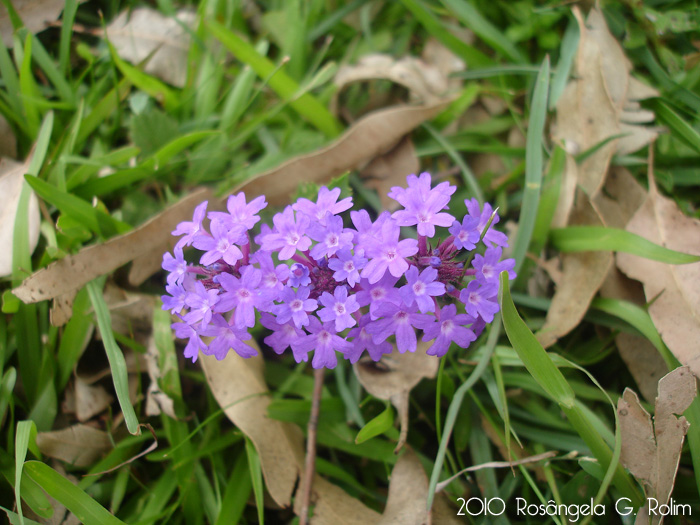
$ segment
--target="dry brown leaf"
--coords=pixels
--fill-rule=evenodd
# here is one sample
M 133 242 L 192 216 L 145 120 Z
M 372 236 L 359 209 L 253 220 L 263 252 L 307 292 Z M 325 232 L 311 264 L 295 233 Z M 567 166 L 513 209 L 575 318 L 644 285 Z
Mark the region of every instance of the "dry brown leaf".
M 641 109 L 636 100 L 657 94 L 652 90 L 632 79 L 630 73 L 632 66 L 619 44 L 609 31 L 602 13 L 596 8 L 591 10 L 586 22 L 576 6 L 573 10 L 578 22 L 581 35 L 576 60 L 576 76 L 566 87 L 557 106 L 557 118 L 554 137 L 565 145 L 568 152 L 574 155 L 585 151 L 618 134 L 625 134 L 622 138 L 612 139 L 583 161 L 578 168 L 578 181 L 587 194 L 594 197 L 603 185 L 612 156 L 616 153 L 627 154 L 651 142 L 656 136 L 656 131 L 638 124 L 653 121 L 653 113 Z
M 653 301 L 648 311 L 660 335 L 671 351 L 682 364 L 688 365 L 696 376 L 700 376 L 700 352 L 696 343 L 700 340 L 700 263 L 681 265 L 669 265 L 629 254 L 619 253 L 617 257 L 617 265 L 627 276 L 642 282 L 647 302 Z M 650 173 L 648 195 L 643 205 L 638 209 L 627 226 L 627 230 L 658 244 L 677 251 L 700 255 L 700 221 L 684 215 L 674 201 L 659 194 L 652 174 Z
M 650 416 L 641 405 L 637 396 L 632 390 L 626 388 L 618 403 L 618 412 L 622 442 L 621 461 L 643 485 L 647 498 L 653 498 L 661 505 L 665 505 L 671 496 L 680 459 L 683 442 L 689 423 L 681 414 L 686 410 L 696 396 L 696 379 L 688 367 L 683 366 L 673 370 L 659 381 L 655 408 L 654 425 Z M 662 516 L 649 516 L 649 500 L 647 504 L 638 512 L 635 525 L 650 524 L 655 525 L 661 522 Z
M 367 187 L 375 189 L 379 195 L 383 208 L 389 210 L 395 209 L 398 205 L 396 201 L 388 197 L 389 190 L 394 186 L 402 184 L 401 180 L 405 181 L 407 175 L 417 173 L 421 167 L 411 138 L 406 134 L 394 148 L 384 154 L 373 159 L 360 173 Z
M 358 500 L 351 497 L 339 487 L 317 475 L 314 479 L 312 490 L 313 516 L 310 520 L 310 525 L 368 525 L 375 524 L 380 517 L 378 513 L 368 508 Z M 300 515 L 302 483 L 300 483 L 295 497 L 294 508 L 296 514 Z
M 269 204 L 278 205 L 285 204 L 301 182 L 320 183 L 362 166 L 365 162 L 389 151 L 406 134 L 425 121 L 440 113 L 451 102 L 447 100 L 431 105 L 393 107 L 368 114 L 353 125 L 338 139 L 316 152 L 296 157 L 239 185 L 234 192 L 244 189 L 247 194 L 254 195 L 265 194 Z
M 147 390 L 146 399 L 146 416 L 152 416 L 159 415 L 163 412 L 173 419 L 177 419 L 175 412 L 173 399 L 160 390 L 159 383 L 162 376 L 162 372 L 159 365 L 159 355 L 158 350 L 155 344 L 155 339 L 152 335 L 148 341 L 147 350 L 145 355 L 150 383 Z
M 13 242 L 15 221 L 20 194 L 25 183 L 24 175 L 28 167 L 28 162 L 20 163 L 4 158 L 0 161 L 0 243 L 4 248 L 0 253 L 0 277 L 6 276 L 12 273 Z M 29 234 L 30 252 L 34 250 L 38 242 L 40 225 L 40 216 L 37 198 L 32 190 L 30 198 L 27 217 Z
M 92 417 L 101 413 L 109 407 L 114 398 L 100 385 L 92 385 L 83 380 L 79 375 L 75 375 L 74 385 L 75 412 L 77 419 L 81 422 L 89 421 Z
M 381 518 L 376 525 L 400 524 L 405 525 L 422 525 L 427 523 L 428 517 L 427 507 L 428 479 L 422 466 L 416 454 L 409 449 L 397 461 L 391 473 L 387 503 Z
M 432 343 L 418 342 L 417 351 L 411 352 L 399 353 L 395 351 L 385 356 L 377 363 L 370 361 L 361 360 L 356 363 L 353 368 L 358 379 L 367 392 L 380 399 L 390 400 L 397 410 L 400 422 L 400 436 L 395 452 L 399 451 L 403 446 L 407 438 L 409 422 L 409 392 L 424 378 L 433 378 L 437 372 L 440 360 L 425 353 Z
M 538 340 L 545 347 L 551 346 L 554 342 L 577 326 L 585 314 L 591 301 L 597 292 L 612 265 L 613 257 L 610 252 L 597 251 L 593 252 L 567 253 L 562 254 L 562 276 L 557 286 L 545 323 L 537 335 Z M 586 194 L 579 189 L 571 216 L 570 224 L 577 225 L 600 226 L 604 225 L 599 214 L 589 200 Z
M 61 296 L 75 291 L 98 276 L 110 273 L 119 267 L 139 257 L 149 254 L 157 254 L 159 260 L 162 260 L 162 254 L 174 245 L 175 239 L 169 234 L 178 223 L 191 217 L 195 207 L 204 200 L 214 198 L 209 189 L 199 189 L 165 210 L 134 230 L 109 240 L 101 244 L 89 246 L 74 255 L 70 255 L 33 274 L 12 292 L 25 303 L 37 302 Z
M 144 7 L 124 11 L 107 26 L 106 34 L 121 58 L 133 64 L 138 64 L 147 59 L 144 71 L 180 88 L 184 87 L 187 77 L 187 58 L 190 45 L 190 32 L 187 28 L 193 28 L 197 16 L 193 11 L 181 10 L 173 17 L 168 17 L 154 9 Z
M 64 461 L 78 467 L 86 467 L 91 465 L 113 446 L 107 433 L 87 425 L 79 424 L 61 430 L 48 432 L 39 432 L 36 439 L 37 445 L 42 454 Z
M 125 291 L 109 281 L 103 291 L 104 298 L 110 312 L 112 327 L 115 332 L 132 338 L 142 344 L 146 344 L 152 333 L 152 314 L 156 298 L 152 295 Z
M 17 146 L 15 134 L 6 119 L 0 113 L 0 158 L 4 157 L 13 158 L 17 157 Z
M 65 0 L 12 0 L 12 5 L 26 27 L 31 33 L 35 33 L 45 29 L 47 24 L 56 20 L 62 12 L 65 5 Z M 4 4 L 0 3 L 0 35 L 6 47 L 13 47 L 13 27 L 8 13 Z M 87 0 L 78 0 L 79 4 Z

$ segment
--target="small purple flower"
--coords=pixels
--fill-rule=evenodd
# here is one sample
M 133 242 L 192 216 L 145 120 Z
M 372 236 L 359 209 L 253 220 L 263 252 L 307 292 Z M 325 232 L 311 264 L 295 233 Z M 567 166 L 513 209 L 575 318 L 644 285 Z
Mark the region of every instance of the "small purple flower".
M 304 331 L 296 327 L 291 323 L 279 324 L 273 316 L 267 313 L 263 313 L 260 319 L 262 325 L 273 332 L 270 336 L 265 337 L 264 342 L 269 346 L 278 354 L 282 354 L 287 348 L 291 347 L 295 361 L 298 363 L 308 360 L 308 351 L 305 351 L 300 348 L 300 343 L 306 335 Z
M 273 222 L 275 226 L 275 231 L 259 237 L 262 249 L 268 251 L 275 251 L 280 250 L 278 256 L 280 260 L 287 260 L 291 258 L 297 250 L 304 252 L 310 248 L 311 241 L 305 234 L 311 221 L 304 215 L 300 215 L 295 218 L 293 210 L 291 206 L 287 206 L 283 212 L 276 214 L 273 218 Z
M 473 250 L 480 239 L 480 232 L 478 229 L 479 219 L 468 215 L 463 218 L 461 225 L 458 221 L 454 221 L 453 225 L 449 228 L 449 232 L 455 237 L 453 243 L 456 248 L 460 249 Z
M 382 355 L 391 353 L 394 350 L 392 344 L 386 341 L 375 343 L 371 334 L 365 329 L 370 321 L 369 316 L 365 315 L 361 317 L 358 326 L 352 329 L 348 334 L 348 338 L 354 338 L 352 342 L 353 349 L 344 357 L 354 364 L 359 360 L 363 352 L 367 350 L 372 360 L 377 361 L 381 359 Z
M 339 250 L 351 248 L 353 235 L 352 231 L 344 231 L 342 218 L 335 216 L 329 216 L 326 221 L 325 225 L 315 222 L 311 223 L 308 230 L 309 237 L 318 242 L 310 251 L 311 256 L 316 260 L 319 260 L 326 256 L 332 256 Z
M 291 319 L 297 328 L 301 328 L 309 323 L 309 317 L 307 312 L 314 312 L 318 307 L 317 301 L 313 299 L 309 299 L 310 291 L 309 287 L 299 287 L 296 292 L 290 287 L 286 287 L 282 290 L 279 300 L 284 303 L 272 307 L 272 311 L 277 317 L 277 322 L 281 324 L 288 323 Z
M 399 240 L 400 229 L 394 222 L 388 221 L 382 226 L 381 238 L 377 240 L 368 248 L 366 255 L 371 258 L 363 270 L 361 276 L 368 279 L 371 284 L 380 280 L 387 270 L 395 277 L 400 277 L 405 273 L 409 266 L 405 258 L 418 253 L 418 242 L 414 239 Z
M 374 322 L 367 326 L 367 331 L 373 335 L 374 342 L 378 343 L 386 340 L 390 335 L 396 335 L 396 345 L 399 352 L 404 353 L 408 351 L 414 352 L 417 347 L 416 331 L 414 327 L 421 319 L 420 314 L 416 314 L 416 307 L 403 305 L 398 306 L 391 303 L 385 302 L 377 309 L 377 314 L 384 317 Z
M 360 307 L 354 295 L 348 296 L 348 292 L 345 286 L 338 286 L 335 290 L 333 295 L 327 292 L 323 293 L 320 298 L 320 303 L 326 307 L 319 311 L 318 315 L 324 323 L 327 322 L 335 321 L 335 328 L 338 333 L 353 326 L 357 323 L 351 314 L 357 311 Z
M 180 339 L 189 339 L 184 351 L 184 357 L 192 360 L 193 363 L 197 361 L 199 350 L 205 351 L 206 345 L 202 342 L 200 334 L 190 325 L 185 322 L 176 322 L 171 325 L 176 337 Z
M 482 211 L 476 198 L 464 200 L 469 215 L 478 219 L 478 231 L 481 236 L 493 212 L 493 208 L 489 203 L 485 203 Z M 488 230 L 483 238 L 484 242 L 489 242 L 502 247 L 508 247 L 507 236 L 493 227 L 501 220 L 496 212 Z
M 175 284 L 171 285 L 166 285 L 166 292 L 170 295 L 165 295 L 161 296 L 163 310 L 168 310 L 172 313 L 179 313 L 185 306 L 185 302 L 188 292 L 182 284 Z
M 376 312 L 377 308 L 386 301 L 397 305 L 401 305 L 401 297 L 399 291 L 395 286 L 399 279 L 389 274 L 385 274 L 377 283 L 369 283 L 366 279 L 361 281 L 360 291 L 355 294 L 359 305 L 363 307 L 369 305 L 370 307 L 369 312 L 372 320 L 379 317 Z
M 356 255 L 352 255 L 351 250 L 340 250 L 337 255 L 337 258 L 329 259 L 328 264 L 329 268 L 335 272 L 333 276 L 336 281 L 340 282 L 347 280 L 349 286 L 353 287 L 359 282 L 360 278 L 359 271 L 367 264 L 367 259 Z
M 208 201 L 204 201 L 195 208 L 193 216 L 193 221 L 185 221 L 178 224 L 172 235 L 177 236 L 186 235 L 182 238 L 176 243 L 180 248 L 191 245 L 196 237 L 199 235 L 202 230 L 202 222 L 206 213 Z
M 226 273 L 219 274 L 218 281 L 226 292 L 222 294 L 220 303 L 217 309 L 220 312 L 227 312 L 235 307 L 234 317 L 236 328 L 253 327 L 255 324 L 255 308 L 266 305 L 270 299 L 259 291 L 259 287 L 262 277 L 261 270 L 249 265 L 242 268 L 240 279 Z
M 307 330 L 311 333 L 302 339 L 300 346 L 301 349 L 307 351 L 315 350 L 312 362 L 312 367 L 316 369 L 321 368 L 335 368 L 337 362 L 336 351 L 346 354 L 352 351 L 353 345 L 341 337 L 337 335 L 332 322 L 322 324 L 315 316 L 312 316 Z
M 233 319 L 227 322 L 225 318 L 220 314 L 216 314 L 212 319 L 211 323 L 206 329 L 202 331 L 202 334 L 214 338 L 208 345 L 208 349 L 204 350 L 205 355 L 214 355 L 218 361 L 225 358 L 228 353 L 229 349 L 234 349 L 238 355 L 244 358 L 248 358 L 257 355 L 257 351 L 242 341 L 251 339 L 251 335 L 244 329 L 238 328 L 233 324 Z
M 477 280 L 472 280 L 465 289 L 461 289 L 459 300 L 465 304 L 465 309 L 468 314 L 474 317 L 480 316 L 488 323 L 492 322 L 495 314 L 499 311 L 499 304 L 495 301 L 498 291 L 498 283 L 489 283 L 483 284 Z
M 296 287 L 303 286 L 307 286 L 311 283 L 310 274 L 309 268 L 305 265 L 300 263 L 294 263 L 290 269 L 289 281 L 289 285 Z
M 263 195 L 256 198 L 249 203 L 246 203 L 245 193 L 241 192 L 236 195 L 229 196 L 227 203 L 227 208 L 229 213 L 217 212 L 209 212 L 209 218 L 213 220 L 218 220 L 230 228 L 236 225 L 241 225 L 247 230 L 251 230 L 260 219 L 256 214 L 268 205 Z
M 423 172 L 418 179 L 414 174 L 407 177 L 408 189 L 393 187 L 389 195 L 403 205 L 405 209 L 395 212 L 392 216 L 400 226 L 408 226 L 417 225 L 418 234 L 427 237 L 433 237 L 435 233 L 435 226 L 449 227 L 456 220 L 451 214 L 441 212 L 447 208 L 452 194 L 456 191 L 456 187 L 444 181 L 431 190 L 431 175 Z
M 317 201 L 316 204 L 305 198 L 301 198 L 293 205 L 293 209 L 306 215 L 312 220 L 324 226 L 326 225 L 328 215 L 332 216 L 347 210 L 352 207 L 352 198 L 348 197 L 337 202 L 341 192 L 340 188 L 335 188 L 331 190 L 324 186 L 319 189 Z
M 175 258 L 168 252 L 165 253 L 163 257 L 162 268 L 170 273 L 167 276 L 166 280 L 169 285 L 176 284 L 182 284 L 186 274 L 188 265 L 184 259 L 182 247 L 176 245 L 174 249 Z
M 372 244 L 381 231 L 383 224 L 390 220 L 391 216 L 388 211 L 382 212 L 373 224 L 367 211 L 363 209 L 358 211 L 354 211 L 350 213 L 351 219 L 355 228 L 354 239 L 356 255 L 364 255 L 366 248 Z
M 284 288 L 284 283 L 289 277 L 290 271 L 288 266 L 282 263 L 275 266 L 270 253 L 260 250 L 252 257 L 252 261 L 258 263 L 262 274 L 261 287 L 279 292 Z M 272 299 L 276 299 L 276 295 Z
M 429 267 L 424 269 L 420 274 L 416 266 L 411 266 L 405 275 L 408 283 L 399 290 L 402 298 L 406 305 L 410 306 L 415 302 L 422 313 L 431 312 L 435 312 L 434 296 L 441 296 L 446 292 L 445 285 L 441 282 L 435 282 L 438 276 L 438 272 L 435 268 Z
M 442 308 L 439 321 L 432 315 L 424 315 L 415 325 L 424 330 L 423 341 L 436 340 L 427 351 L 427 355 L 434 355 L 438 357 L 444 356 L 449 348 L 451 342 L 455 342 L 459 346 L 466 349 L 472 341 L 476 340 L 476 336 L 473 331 L 465 326 L 474 322 L 476 320 L 469 315 L 463 314 L 457 314 L 457 310 L 455 304 L 450 304 Z
M 211 222 L 211 229 L 212 235 L 200 235 L 194 241 L 194 247 L 200 250 L 207 251 L 200 257 L 200 264 L 205 265 L 210 265 L 222 259 L 227 263 L 232 266 L 243 257 L 241 250 L 235 245 L 242 242 L 244 245 L 247 241 L 244 235 L 245 229 L 239 225 L 229 229 L 217 219 Z
M 220 302 L 221 298 L 218 294 L 218 289 L 212 289 L 206 290 L 203 284 L 199 281 L 196 281 L 192 292 L 188 292 L 185 298 L 185 303 L 191 310 L 183 319 L 189 324 L 193 324 L 201 320 L 201 325 L 203 329 L 211 320 L 213 313 L 213 308 Z
M 483 283 L 493 282 L 498 283 L 500 273 L 507 270 L 510 281 L 517 276 L 513 270 L 515 263 L 515 259 L 507 259 L 500 261 L 502 250 L 500 247 L 488 247 L 483 256 L 479 254 L 475 255 L 472 265 L 477 270 L 476 279 Z

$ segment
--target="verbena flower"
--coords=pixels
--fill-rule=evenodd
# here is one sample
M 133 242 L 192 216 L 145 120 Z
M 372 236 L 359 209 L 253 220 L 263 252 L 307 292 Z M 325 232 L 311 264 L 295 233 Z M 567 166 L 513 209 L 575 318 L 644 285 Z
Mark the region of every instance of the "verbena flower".
M 456 188 L 445 181 L 433 187 L 430 174 L 424 173 L 407 177 L 408 188 L 393 187 L 389 195 L 403 207 L 393 214 L 384 211 L 374 221 L 366 210 L 350 211 L 350 223 L 341 216 L 353 206 L 350 198 L 340 199 L 340 189 L 320 188 L 316 202 L 303 198 L 273 216 L 272 226 L 260 222 L 259 211 L 268 206 L 263 195 L 247 202 L 243 192 L 228 198 L 226 212 L 206 212 L 206 201 L 195 209 L 193 220 L 180 223 L 173 233 L 180 237 L 173 252 L 163 256 L 163 268 L 168 272 L 163 307 L 178 317 L 173 326 L 177 338 L 186 339 L 185 356 L 195 361 L 200 352 L 223 359 L 231 349 L 242 357 L 256 356 L 249 331 L 259 321 L 268 331 L 262 342 L 279 355 L 290 349 L 296 362 L 307 361 L 313 351 L 312 366 L 332 368 L 337 365 L 338 354 L 355 364 L 366 352 L 375 362 L 395 348 L 400 352 L 416 351 L 418 337 L 433 342 L 426 353 L 442 357 L 453 343 L 466 349 L 493 319 L 497 311 L 498 275 L 505 270 L 513 280 L 514 260 L 501 258 L 508 239 L 492 227 L 499 219 L 488 202 L 482 206 L 474 199 L 464 201 L 469 214 L 459 220 L 446 212 Z M 182 248 L 192 246 L 200 251 L 199 264 L 187 264 Z M 402 238 L 401 227 L 415 227 L 417 238 Z

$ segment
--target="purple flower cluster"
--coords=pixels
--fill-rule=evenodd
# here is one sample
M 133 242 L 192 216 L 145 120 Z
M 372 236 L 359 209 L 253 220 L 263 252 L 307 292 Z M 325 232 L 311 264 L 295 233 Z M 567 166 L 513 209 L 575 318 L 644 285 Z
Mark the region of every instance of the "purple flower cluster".
M 172 254 L 165 253 L 162 267 L 169 272 L 163 306 L 180 319 L 172 325 L 178 338 L 188 339 L 184 355 L 196 361 L 199 351 L 222 360 L 231 348 L 244 358 L 257 354 L 245 341 L 252 339 L 248 331 L 258 321 L 272 333 L 263 340 L 279 355 L 290 347 L 296 362 L 307 361 L 309 352 L 314 351 L 312 366 L 332 368 L 337 365 L 337 351 L 354 364 L 366 350 L 375 362 L 395 348 L 400 352 L 415 351 L 420 330 L 424 341 L 434 341 L 426 353 L 443 357 L 452 342 L 465 349 L 473 342 L 499 309 L 497 299 L 500 272 L 507 271 L 513 280 L 514 259 L 501 260 L 502 248 L 508 245 L 506 235 L 491 228 L 500 219 L 488 203 L 482 208 L 475 199 L 465 201 L 469 213 L 460 222 L 445 211 L 456 188 L 445 181 L 432 188 L 430 174 L 408 175 L 407 188 L 393 187 L 388 195 L 404 207 L 395 213 L 383 212 L 373 221 L 366 210 L 350 211 L 351 228 L 345 226 L 341 214 L 352 208 L 352 198 L 339 199 L 340 189 L 321 188 L 316 202 L 302 198 L 273 217 L 273 227 L 263 224 L 255 237 L 252 230 L 259 221 L 258 212 L 267 206 L 263 195 L 248 203 L 243 193 L 229 197 L 226 212 L 206 212 L 207 201 L 196 207 L 193 220 L 180 223 L 172 235 L 181 236 Z M 190 245 L 202 252 L 198 265 L 186 263 L 182 249 Z M 401 237 L 401 227 L 416 227 L 417 239 Z M 446 238 L 435 240 L 437 227 L 449 229 Z M 482 254 L 472 252 L 481 241 L 486 246 Z M 209 219 L 209 232 L 202 224 Z

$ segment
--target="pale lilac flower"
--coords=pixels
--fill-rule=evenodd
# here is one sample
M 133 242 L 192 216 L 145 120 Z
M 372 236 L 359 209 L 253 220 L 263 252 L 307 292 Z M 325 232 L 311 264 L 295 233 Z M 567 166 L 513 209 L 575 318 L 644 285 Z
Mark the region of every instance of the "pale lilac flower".
M 182 247 L 176 245 L 174 249 L 175 258 L 168 252 L 165 253 L 163 257 L 162 268 L 167 271 L 170 272 L 166 278 L 166 282 L 171 285 L 176 284 L 181 285 L 187 273 L 188 264 L 184 259 Z
M 283 324 L 278 323 L 274 317 L 267 313 L 263 313 L 260 318 L 261 324 L 266 328 L 272 331 L 271 335 L 265 337 L 264 342 L 269 346 L 278 354 L 282 354 L 287 348 L 291 347 L 294 358 L 297 363 L 308 360 L 308 350 L 305 351 L 300 348 L 300 343 L 306 335 L 304 331 L 294 326 L 292 322 Z
M 492 322 L 495 314 L 499 311 L 499 304 L 495 301 L 498 291 L 498 283 L 489 283 L 483 284 L 477 280 L 472 280 L 460 293 L 459 300 L 465 304 L 465 309 L 468 314 L 474 317 L 480 316 L 488 323 Z
M 234 317 L 236 328 L 253 327 L 255 324 L 255 308 L 267 304 L 270 297 L 262 294 L 259 288 L 262 277 L 261 271 L 249 264 L 241 269 L 241 278 L 239 279 L 227 273 L 219 274 L 218 281 L 226 292 L 222 294 L 218 310 L 225 313 L 235 307 Z
M 278 256 L 280 260 L 286 260 L 291 258 L 297 250 L 304 252 L 310 248 L 311 241 L 305 234 L 311 221 L 306 215 L 300 214 L 295 219 L 294 212 L 291 206 L 287 206 L 283 212 L 276 214 L 273 218 L 273 222 L 276 230 L 261 237 L 261 246 L 263 250 L 270 251 L 275 251 L 280 250 Z
M 317 369 L 322 367 L 333 368 L 337 365 L 337 358 L 335 352 L 339 351 L 346 354 L 352 351 L 353 345 L 335 333 L 334 322 L 322 323 L 313 315 L 307 330 L 311 333 L 302 339 L 299 345 L 302 350 L 308 351 L 315 350 L 312 362 L 312 367 Z
M 468 215 L 463 218 L 461 225 L 458 221 L 454 221 L 453 225 L 449 229 L 449 231 L 454 237 L 453 243 L 456 248 L 460 249 L 473 250 L 480 239 L 480 232 L 478 228 L 479 219 Z
M 201 326 L 204 327 L 210 322 L 213 314 L 213 308 L 219 303 L 221 298 L 218 294 L 218 290 L 214 289 L 206 290 L 203 284 L 199 281 L 196 281 L 193 292 L 188 292 L 185 298 L 185 304 L 191 309 L 189 313 L 184 316 L 184 320 L 189 324 L 193 324 L 201 320 Z
M 500 247 L 488 247 L 483 256 L 479 254 L 475 255 L 472 265 L 477 270 L 476 279 L 484 283 L 491 282 L 497 282 L 502 271 L 508 271 L 509 280 L 512 280 L 517 276 L 513 270 L 515 263 L 515 259 L 507 259 L 500 261 L 502 250 Z
M 406 189 L 394 187 L 389 195 L 403 205 L 405 209 L 396 211 L 392 216 L 400 226 L 408 226 L 417 225 L 418 234 L 429 238 L 435 236 L 435 226 L 450 227 L 455 219 L 452 215 L 442 212 L 448 205 L 452 194 L 456 191 L 456 187 L 444 182 L 431 189 L 431 175 L 423 172 L 418 179 L 415 175 L 408 175 L 407 180 L 409 187 Z
M 370 321 L 370 317 L 366 315 L 361 317 L 358 326 L 352 329 L 348 334 L 348 338 L 353 338 L 352 343 L 353 347 L 351 351 L 344 356 L 353 364 L 358 361 L 365 350 L 369 353 L 371 359 L 376 362 L 380 360 L 382 355 L 391 353 L 393 349 L 392 344 L 386 341 L 375 343 L 371 334 L 365 329 Z
M 379 317 L 376 312 L 377 308 L 385 302 L 390 302 L 396 305 L 401 304 L 401 299 L 399 291 L 395 286 L 398 280 L 398 278 L 386 273 L 380 280 L 375 283 L 370 283 L 364 278 L 360 283 L 360 289 L 355 295 L 357 299 L 358 303 L 361 307 L 368 306 L 370 307 L 369 313 L 372 319 L 376 319 Z
M 352 314 L 357 311 L 360 307 L 354 295 L 348 296 L 348 290 L 343 286 L 338 286 L 333 295 L 327 292 L 323 293 L 320 298 L 320 303 L 325 307 L 318 312 L 319 316 L 324 323 L 334 321 L 336 331 L 340 332 L 347 328 L 354 326 L 356 322 Z
M 368 212 L 363 209 L 356 211 L 352 211 L 350 214 L 352 222 L 355 227 L 354 239 L 355 247 L 355 254 L 364 255 L 365 249 L 374 242 L 376 237 L 380 234 L 383 224 L 391 219 L 391 214 L 387 211 L 381 213 L 376 221 L 372 222 Z
M 202 230 L 202 222 L 206 213 L 208 201 L 204 201 L 195 208 L 193 216 L 193 221 L 186 221 L 180 222 L 172 233 L 172 235 L 177 236 L 186 235 L 178 241 L 176 246 L 182 247 L 191 245 L 196 237 L 199 235 Z
M 230 228 L 236 225 L 241 225 L 247 230 L 251 230 L 260 219 L 256 214 L 268 205 L 263 195 L 253 199 L 250 203 L 246 203 L 245 193 L 241 192 L 236 195 L 229 196 L 227 203 L 228 213 L 218 212 L 209 212 L 209 218 L 213 220 L 218 220 Z
M 294 287 L 304 286 L 308 286 L 311 282 L 310 273 L 309 269 L 306 265 L 299 263 L 295 263 L 290 267 L 289 284 Z
M 366 250 L 366 255 L 371 258 L 363 270 L 361 276 L 368 279 L 371 284 L 380 280 L 387 270 L 395 277 L 403 276 L 409 265 L 404 258 L 414 255 L 418 252 L 418 242 L 414 239 L 399 240 L 400 228 L 392 222 L 387 221 L 383 225 L 380 238 L 374 241 L 372 245 Z
M 194 239 L 194 247 L 205 252 L 200 259 L 200 264 L 205 265 L 210 265 L 222 259 L 227 263 L 232 266 L 243 257 L 241 250 L 235 245 L 241 243 L 245 244 L 247 241 L 244 235 L 244 228 L 240 225 L 229 229 L 219 221 L 213 220 L 210 227 L 213 235 L 201 235 Z
M 332 216 L 347 210 L 352 207 L 352 198 L 348 197 L 337 202 L 341 192 L 341 188 L 335 188 L 331 190 L 324 186 L 319 189 L 317 201 L 316 204 L 305 198 L 301 198 L 293 205 L 293 209 L 306 215 L 313 221 L 325 226 L 327 221 L 327 216 Z
M 479 220 L 477 228 L 481 236 L 493 212 L 493 208 L 489 203 L 485 203 L 482 211 L 478 201 L 475 197 L 464 201 L 470 216 L 474 217 Z M 492 243 L 499 246 L 504 247 L 508 246 L 507 236 L 493 227 L 498 223 L 500 219 L 497 213 L 496 213 L 492 222 L 482 241 Z
M 335 272 L 333 276 L 336 281 L 340 282 L 347 280 L 349 286 L 354 287 L 360 280 L 360 276 L 359 271 L 367 264 L 367 259 L 357 255 L 353 255 L 350 250 L 340 250 L 337 255 L 337 258 L 329 259 L 328 264 L 329 268 Z
M 197 359 L 199 350 L 205 351 L 207 347 L 202 341 L 200 334 L 190 325 L 185 322 L 175 322 L 171 326 L 175 333 L 175 336 L 179 339 L 189 339 L 184 351 L 184 357 L 192 360 L 193 364 Z
M 416 322 L 416 326 L 422 329 L 424 333 L 422 340 L 425 341 L 436 340 L 427 351 L 427 355 L 434 355 L 438 357 L 445 355 L 451 343 L 454 342 L 459 346 L 463 348 L 467 348 L 471 342 L 476 341 L 476 336 L 473 331 L 465 326 L 474 322 L 476 320 L 469 315 L 463 314 L 457 314 L 457 310 L 455 304 L 449 304 L 442 308 L 440 314 L 440 318 L 438 321 L 434 316 L 428 315 L 422 316 L 420 320 Z
M 248 358 L 257 355 L 257 351 L 242 341 L 251 339 L 251 335 L 244 329 L 239 328 L 235 326 L 233 319 L 227 322 L 225 318 L 220 313 L 213 316 L 210 326 L 202 331 L 202 335 L 215 338 L 209 343 L 208 349 L 203 351 L 207 355 L 214 355 L 218 361 L 225 358 L 228 353 L 229 349 L 235 350 L 237 354 L 244 358 Z
M 179 313 L 185 306 L 185 302 L 188 292 L 182 284 L 173 284 L 165 286 L 166 292 L 170 295 L 165 295 L 161 296 L 163 310 L 168 310 L 172 313 Z
M 281 263 L 275 266 L 270 253 L 262 250 L 257 252 L 251 259 L 253 262 L 258 263 L 262 273 L 261 284 L 261 288 L 265 288 L 279 292 L 284 288 L 284 282 L 289 278 L 290 270 L 286 264 Z M 276 299 L 276 295 L 272 299 Z
M 408 283 L 399 289 L 402 299 L 406 305 L 410 306 L 415 302 L 422 313 L 431 312 L 435 312 L 434 296 L 442 296 L 446 291 L 445 286 L 442 282 L 436 281 L 438 274 L 437 270 L 431 267 L 425 268 L 420 274 L 417 267 L 411 266 L 405 275 Z
M 277 317 L 277 322 L 281 324 L 288 323 L 291 319 L 297 328 L 301 328 L 309 323 L 309 319 L 308 312 L 314 312 L 318 307 L 316 299 L 309 299 L 310 291 L 309 287 L 299 287 L 296 292 L 290 287 L 285 287 L 281 293 L 279 299 L 283 304 L 273 306 L 271 310 Z
M 308 236 L 319 243 L 311 249 L 310 254 L 315 260 L 319 260 L 326 256 L 332 256 L 339 250 L 352 248 L 352 243 L 353 233 L 349 231 L 344 231 L 342 218 L 335 216 L 329 216 L 324 225 L 313 221 L 308 228 Z
M 421 314 L 417 314 L 415 306 L 402 305 L 398 306 L 391 303 L 385 302 L 377 310 L 377 314 L 384 317 L 367 326 L 367 331 L 373 335 L 374 342 L 377 343 L 384 341 L 392 335 L 395 335 L 397 348 L 400 353 L 408 351 L 414 352 L 417 347 L 416 331 L 414 327 L 419 320 Z

